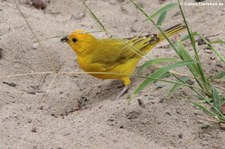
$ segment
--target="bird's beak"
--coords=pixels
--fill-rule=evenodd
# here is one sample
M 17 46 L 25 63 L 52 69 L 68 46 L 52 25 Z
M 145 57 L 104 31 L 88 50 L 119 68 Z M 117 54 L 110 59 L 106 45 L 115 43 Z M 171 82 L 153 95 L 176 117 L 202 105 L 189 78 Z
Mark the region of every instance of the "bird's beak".
M 69 40 L 68 37 L 69 36 L 66 36 L 60 39 L 62 40 L 59 41 L 63 42 L 67 42 Z

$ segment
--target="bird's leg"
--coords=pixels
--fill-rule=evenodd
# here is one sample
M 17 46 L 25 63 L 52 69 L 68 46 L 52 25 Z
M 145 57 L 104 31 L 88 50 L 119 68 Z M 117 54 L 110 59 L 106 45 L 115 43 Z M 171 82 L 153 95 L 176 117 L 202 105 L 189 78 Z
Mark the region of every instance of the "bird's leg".
M 121 96 L 122 97 L 124 95 L 129 88 L 129 86 L 125 86 L 121 92 L 117 95 L 116 100 L 119 100 Z
M 122 97 L 126 92 L 129 88 L 129 86 L 131 82 L 129 78 L 127 76 L 126 78 L 122 78 L 121 81 L 123 81 L 123 83 L 125 86 L 121 92 L 117 95 L 116 100 L 120 99 L 120 97 Z

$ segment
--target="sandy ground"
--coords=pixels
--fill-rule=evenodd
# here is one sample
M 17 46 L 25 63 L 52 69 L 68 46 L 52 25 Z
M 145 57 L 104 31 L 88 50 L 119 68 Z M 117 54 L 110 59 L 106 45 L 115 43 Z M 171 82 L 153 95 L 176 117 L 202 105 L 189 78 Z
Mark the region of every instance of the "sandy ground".
M 37 38 L 41 40 L 41 46 L 37 44 L 31 31 L 12 0 L 0 0 L 0 47 L 3 51 L 0 63 L 0 149 L 30 148 L 51 148 L 55 149 L 80 148 L 113 148 L 146 149 L 153 148 L 158 149 L 162 148 L 215 149 L 225 148 L 225 132 L 216 122 L 212 122 L 210 117 L 192 105 L 188 100 L 196 100 L 188 89 L 181 89 L 170 97 L 164 97 L 171 86 L 165 84 L 159 90 L 155 84 L 148 87 L 132 100 L 129 105 L 127 98 L 142 80 L 138 78 L 133 78 L 133 83 L 130 92 L 117 101 L 113 100 L 122 88 L 121 82 L 113 80 L 99 80 L 85 74 L 67 74 L 56 75 L 55 71 L 64 72 L 80 72 L 75 56 L 69 46 L 60 42 L 60 37 L 76 29 L 84 29 L 88 31 L 100 31 L 99 27 L 82 6 L 80 0 L 51 0 L 45 10 L 38 10 L 23 0 L 19 1 L 19 7 L 25 16 Z M 108 31 L 119 37 L 129 37 L 137 35 L 144 35 L 157 32 L 153 26 L 146 19 L 128 0 L 86 0 L 86 2 L 103 23 Z M 206 36 L 216 35 L 209 39 L 225 39 L 224 32 L 225 6 L 184 6 L 185 13 L 192 28 Z M 205 71 L 210 75 L 225 69 L 225 66 L 211 53 L 201 50 Z M 166 0 L 162 3 L 158 0 L 139 0 L 139 4 L 150 14 L 171 0 Z M 178 8 L 168 13 L 164 28 L 166 28 L 182 21 Z M 175 55 L 172 49 L 168 48 L 156 48 L 147 56 L 152 57 L 171 57 Z M 15 74 L 28 74 L 37 72 L 51 72 L 41 74 L 17 76 Z M 224 54 L 224 46 L 216 45 L 217 49 Z M 145 108 L 138 106 L 137 98 L 145 104 Z M 94 33 L 99 38 L 107 37 L 104 33 Z M 200 49 L 204 49 L 206 45 L 201 45 Z M 161 45 L 168 45 L 164 41 Z M 148 73 L 154 71 L 150 69 Z

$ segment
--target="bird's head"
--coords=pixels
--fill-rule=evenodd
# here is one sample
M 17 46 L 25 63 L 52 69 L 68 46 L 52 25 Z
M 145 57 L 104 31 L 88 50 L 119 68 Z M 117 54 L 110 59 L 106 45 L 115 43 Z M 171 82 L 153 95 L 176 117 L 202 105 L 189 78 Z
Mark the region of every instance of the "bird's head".
M 77 54 L 84 54 L 82 53 L 87 52 L 94 48 L 94 47 L 96 44 L 96 38 L 92 35 L 82 30 L 76 30 L 72 32 L 69 35 L 62 38 L 61 39 L 62 42 L 67 42 L 71 47 Z

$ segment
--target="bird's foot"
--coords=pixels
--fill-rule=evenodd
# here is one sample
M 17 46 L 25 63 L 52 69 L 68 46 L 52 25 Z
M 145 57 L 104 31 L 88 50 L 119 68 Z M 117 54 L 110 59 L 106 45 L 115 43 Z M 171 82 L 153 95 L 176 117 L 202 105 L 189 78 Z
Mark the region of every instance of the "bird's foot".
M 121 97 L 128 91 L 129 87 L 127 86 L 125 86 L 121 92 L 117 95 L 116 100 L 119 100 L 120 98 Z

